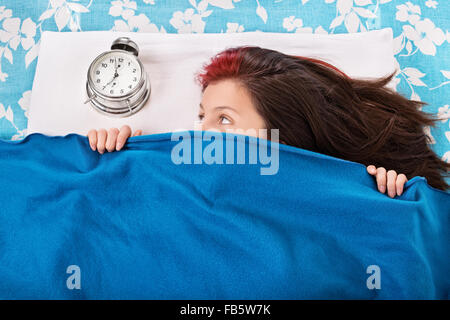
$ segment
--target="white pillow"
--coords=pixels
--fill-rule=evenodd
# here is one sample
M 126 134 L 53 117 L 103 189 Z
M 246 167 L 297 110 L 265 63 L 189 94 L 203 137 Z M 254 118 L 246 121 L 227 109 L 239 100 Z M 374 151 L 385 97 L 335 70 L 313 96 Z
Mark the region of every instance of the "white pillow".
M 27 134 L 38 132 L 50 135 L 64 135 L 70 133 L 86 135 L 89 129 L 120 127 L 125 124 L 130 125 L 133 130 L 142 129 L 144 134 L 157 133 L 193 129 L 201 99 L 201 88 L 194 82 L 194 75 L 217 53 L 228 47 L 244 45 L 253 45 L 276 50 L 289 54 L 319 58 L 337 67 L 351 77 L 362 77 L 367 78 L 384 76 L 395 70 L 395 59 L 393 53 L 393 37 L 391 27 L 362 33 L 344 34 L 294 34 L 253 32 L 218 34 L 183 34 L 139 33 L 100 31 L 75 33 L 43 32 L 30 105 Z M 114 118 L 103 115 L 94 110 L 89 104 L 82 104 L 86 99 L 85 87 L 87 70 L 90 64 L 97 55 L 110 49 L 111 44 L 118 36 L 128 36 L 140 46 L 139 56 L 148 73 L 152 88 L 150 99 L 140 111 L 128 118 Z

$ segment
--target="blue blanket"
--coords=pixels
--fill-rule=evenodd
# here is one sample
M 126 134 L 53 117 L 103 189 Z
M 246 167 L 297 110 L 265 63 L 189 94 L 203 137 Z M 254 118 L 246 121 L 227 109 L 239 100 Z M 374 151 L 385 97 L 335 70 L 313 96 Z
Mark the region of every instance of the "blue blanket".
M 131 137 L 122 151 L 102 155 L 91 151 L 86 137 L 73 134 L 57 138 L 34 133 L 19 141 L 0 141 L 0 298 L 7 299 L 287 299 L 387 299 L 395 298 L 448 299 L 450 290 L 449 235 L 450 195 L 429 186 L 423 177 L 416 177 L 407 182 L 404 194 L 393 199 L 377 191 L 375 182 L 363 165 L 284 145 L 270 144 L 279 148 L 279 167 L 275 175 L 261 175 L 264 164 L 174 164 L 173 151 L 180 142 L 171 140 L 171 133 Z M 244 141 L 237 139 L 236 146 L 251 147 L 257 139 L 245 137 Z M 198 136 L 191 141 L 205 151 L 210 144 Z M 225 139 L 235 139 L 240 135 L 222 134 Z

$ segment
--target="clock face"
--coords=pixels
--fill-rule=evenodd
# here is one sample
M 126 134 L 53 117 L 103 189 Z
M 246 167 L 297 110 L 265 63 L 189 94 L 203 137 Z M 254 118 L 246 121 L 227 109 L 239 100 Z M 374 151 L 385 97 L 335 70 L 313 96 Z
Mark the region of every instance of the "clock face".
M 115 51 L 104 54 L 93 63 L 90 73 L 90 76 L 96 90 L 102 94 L 113 97 L 119 97 L 127 94 L 133 90 L 139 83 L 141 78 L 142 72 L 140 65 L 135 56 L 122 52 Z

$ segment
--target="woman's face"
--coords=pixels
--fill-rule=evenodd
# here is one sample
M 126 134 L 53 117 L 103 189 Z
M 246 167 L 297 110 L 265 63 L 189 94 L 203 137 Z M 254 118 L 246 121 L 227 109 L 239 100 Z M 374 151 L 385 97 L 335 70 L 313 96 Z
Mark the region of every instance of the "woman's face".
M 203 130 L 224 132 L 228 130 L 235 131 L 244 130 L 249 135 L 258 136 L 259 129 L 266 129 L 264 120 L 257 112 L 256 108 L 252 102 L 249 94 L 245 88 L 239 85 L 235 80 L 227 79 L 207 86 L 203 93 L 202 100 L 199 111 L 199 119 Z

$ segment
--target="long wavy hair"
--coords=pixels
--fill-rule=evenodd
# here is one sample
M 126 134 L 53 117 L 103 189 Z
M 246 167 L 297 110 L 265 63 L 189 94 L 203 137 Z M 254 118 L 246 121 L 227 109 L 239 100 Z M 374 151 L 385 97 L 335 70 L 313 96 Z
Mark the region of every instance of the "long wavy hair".
M 410 100 L 386 86 L 394 76 L 396 71 L 385 77 L 374 79 L 353 79 L 333 66 L 321 60 L 284 54 L 280 52 L 255 46 L 242 46 L 227 49 L 214 56 L 196 76 L 195 80 L 202 86 L 202 93 L 210 83 L 226 79 L 233 79 L 247 90 L 258 112 L 265 121 L 266 129 L 279 129 L 279 139 L 285 144 L 359 163 L 381 167 L 403 173 L 410 179 L 415 176 L 424 176 L 430 186 L 446 191 L 449 187 L 444 178 L 449 174 L 450 165 L 438 157 L 430 148 L 430 138 L 424 131 L 424 126 L 434 126 L 439 119 L 430 114 L 421 111 L 421 107 L 428 103 Z

